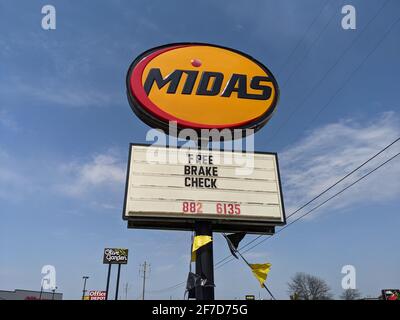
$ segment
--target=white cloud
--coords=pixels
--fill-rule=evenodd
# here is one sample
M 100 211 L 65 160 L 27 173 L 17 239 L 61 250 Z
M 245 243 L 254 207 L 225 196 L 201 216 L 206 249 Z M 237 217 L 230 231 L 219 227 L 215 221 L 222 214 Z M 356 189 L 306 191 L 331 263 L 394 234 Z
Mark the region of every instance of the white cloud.
M 353 120 L 345 120 L 318 128 L 311 132 L 304 138 L 280 154 L 281 169 L 284 194 L 288 209 L 286 214 L 289 214 L 365 161 L 385 146 L 400 136 L 400 122 L 398 116 L 391 111 L 368 123 L 360 123 Z M 340 196 L 330 202 L 330 207 L 344 209 L 352 205 L 363 203 L 378 203 L 398 198 L 400 194 L 400 159 L 395 159 L 389 164 L 348 190 Z M 356 174 L 330 191 L 315 203 L 311 204 L 310 208 L 328 197 L 398 152 L 400 151 L 400 142 L 372 161 Z
M 318 128 L 279 154 L 287 215 L 363 162 L 383 147 L 400 135 L 400 118 L 394 113 L 386 113 L 372 121 L 363 123 L 352 120 L 345 120 Z M 120 158 L 117 153 L 111 151 L 95 155 L 84 161 L 71 161 L 60 166 L 59 170 L 54 171 L 55 165 L 44 166 L 35 159 L 15 159 L 0 149 L 0 198 L 10 200 L 15 199 L 44 190 L 77 198 L 85 198 L 91 206 L 104 210 L 114 210 L 119 207 L 126 176 L 126 160 Z M 332 201 L 325 208 L 343 209 L 362 203 L 380 203 L 400 198 L 400 158 L 393 161 Z M 356 175 L 337 187 L 313 204 L 314 205 L 353 181 L 359 176 L 400 151 L 400 143 L 397 143 L 387 152 L 370 163 Z M 45 163 L 58 163 L 49 159 Z
M 86 205 L 98 211 L 120 210 L 121 202 L 126 175 L 126 165 L 125 161 L 121 160 L 117 152 L 108 151 L 106 153 L 94 155 L 86 161 L 72 161 L 59 165 L 59 160 L 50 158 L 44 159 L 32 157 L 28 159 L 15 157 L 14 155 L 10 154 L 0 147 L 0 200 L 10 201 L 15 202 L 28 201 L 32 195 L 36 199 L 42 196 L 49 196 L 49 193 L 58 196 L 65 196 L 74 198 L 79 201 L 84 199 Z M 78 212 L 71 212 L 71 214 L 81 214 Z
M 79 88 L 74 85 L 56 83 L 51 84 L 46 84 L 46 86 L 35 84 L 19 84 L 18 87 L 19 93 L 29 97 L 31 97 L 40 101 L 57 105 L 69 107 L 80 107 L 103 106 L 108 106 L 117 101 L 119 97 L 89 88 Z
M 21 99 L 27 99 L 56 106 L 69 107 L 106 107 L 121 102 L 124 97 L 121 93 L 114 90 L 105 91 L 98 88 L 100 87 L 94 83 L 95 79 L 84 82 L 77 83 L 69 77 L 65 78 L 59 77 L 53 77 L 50 82 L 47 78 L 33 82 L 28 82 L 23 77 L 17 76 L 12 76 L 5 82 L 1 83 L 0 88 L 0 95 L 7 99 L 14 101 L 18 101 Z
M 113 204 L 106 202 L 92 201 L 91 203 L 92 207 L 97 208 L 104 210 L 119 210 L 120 208 L 120 206 L 117 206 Z
M 123 185 L 126 175 L 126 168 L 122 161 L 114 155 L 109 153 L 105 154 L 100 154 L 95 156 L 89 161 L 85 163 L 77 163 L 75 162 L 62 165 L 61 170 L 66 178 L 66 182 L 59 186 L 59 190 L 68 195 L 73 196 L 80 196 L 95 188 L 102 187 L 114 187 Z
M 0 148 L 0 199 L 17 201 L 22 198 L 24 194 L 32 192 L 38 188 L 32 184 L 29 178 L 22 173 L 22 170 L 18 170 L 14 165 L 15 159 L 4 150 Z
M 20 128 L 17 123 L 14 119 L 10 114 L 9 112 L 4 109 L 1 109 L 0 112 L 0 127 L 11 130 L 12 131 L 19 131 Z

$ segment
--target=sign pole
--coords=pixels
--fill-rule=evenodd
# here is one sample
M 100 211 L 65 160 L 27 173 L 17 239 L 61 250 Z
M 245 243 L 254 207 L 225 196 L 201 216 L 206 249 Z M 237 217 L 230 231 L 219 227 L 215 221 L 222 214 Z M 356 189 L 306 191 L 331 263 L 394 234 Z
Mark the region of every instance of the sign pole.
M 83 276 L 84 282 L 82 294 L 82 300 L 84 300 L 86 292 L 86 282 L 88 278 L 89 280 L 89 277 L 87 276 Z
M 108 267 L 107 283 L 106 286 L 106 295 L 105 300 L 108 300 L 109 287 L 110 281 L 111 268 L 111 264 L 109 264 Z
M 121 264 L 118 264 L 117 280 L 116 287 L 115 300 L 118 300 L 118 294 L 119 288 L 120 276 Z
M 196 274 L 200 275 L 202 280 L 207 280 L 204 283 L 202 282 L 200 286 L 196 286 L 195 292 L 196 300 L 214 300 L 214 281 L 213 258 L 213 240 L 207 244 L 203 246 L 196 251 Z M 195 236 L 203 235 L 212 236 L 212 223 L 209 221 L 195 221 Z

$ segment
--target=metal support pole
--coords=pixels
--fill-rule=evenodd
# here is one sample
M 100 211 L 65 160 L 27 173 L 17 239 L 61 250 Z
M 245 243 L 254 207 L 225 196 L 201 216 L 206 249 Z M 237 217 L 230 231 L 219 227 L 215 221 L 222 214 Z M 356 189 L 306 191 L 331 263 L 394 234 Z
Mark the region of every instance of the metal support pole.
M 117 280 L 116 287 L 115 300 L 118 300 L 119 284 L 120 280 L 120 276 L 121 264 L 118 264 Z
M 84 283 L 82 293 L 82 299 L 83 301 L 85 296 L 86 290 L 86 282 L 89 277 L 87 276 L 83 276 L 82 278 L 84 279 Z
M 41 288 L 39 298 L 40 301 L 42 299 L 43 287 L 43 282 L 42 280 Z
M 200 275 L 202 279 L 207 280 L 204 286 L 196 286 L 196 300 L 214 300 L 214 285 L 213 254 L 213 241 L 203 246 L 196 251 L 196 274 Z M 211 222 L 207 221 L 195 221 L 195 236 L 203 235 L 212 236 L 212 226 Z
M 145 289 L 146 277 L 147 265 L 146 260 L 143 265 L 143 280 L 142 295 L 142 300 L 145 300 Z
M 109 287 L 110 281 L 111 268 L 111 264 L 109 264 L 108 269 L 107 281 L 106 288 L 106 295 L 105 300 L 108 300 Z
M 52 300 L 54 300 L 55 290 L 56 292 L 57 287 L 56 287 L 52 289 Z

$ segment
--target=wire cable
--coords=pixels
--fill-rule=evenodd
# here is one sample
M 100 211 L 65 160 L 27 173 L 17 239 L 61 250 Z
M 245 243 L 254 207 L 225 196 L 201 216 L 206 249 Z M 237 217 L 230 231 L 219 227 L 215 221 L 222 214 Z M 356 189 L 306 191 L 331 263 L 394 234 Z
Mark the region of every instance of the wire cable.
M 353 47 L 357 41 L 364 33 L 368 28 L 368 27 L 380 14 L 389 2 L 389 0 L 387 0 L 380 8 L 372 18 L 368 21 L 366 25 L 358 35 L 342 53 L 334 63 L 314 85 L 311 89 L 302 100 L 300 104 L 296 108 L 292 109 L 291 113 L 285 118 L 281 124 L 272 134 L 270 140 L 276 137 L 278 133 L 282 130 L 291 119 L 295 113 L 303 107 L 308 99 L 331 73 L 334 69 L 340 62 L 343 58 Z M 383 37 L 370 52 L 364 59 L 361 63 L 351 74 L 352 76 L 375 50 L 386 37 L 387 32 Z M 345 80 L 347 81 L 342 82 L 341 90 L 347 83 L 349 79 Z M 333 99 L 332 98 L 321 110 L 326 108 L 327 104 L 328 106 Z M 283 84 L 283 88 L 286 85 L 287 81 Z M 333 97 L 337 94 L 335 94 L 331 97 Z M 392 26 L 390 30 L 394 27 Z
M 400 140 L 400 136 L 380 150 L 344 176 L 338 180 L 333 184 L 304 204 L 287 216 L 288 219 L 304 208 L 319 198 L 334 187 L 362 168 L 364 166 L 371 161 L 388 149 Z M 367 174 L 354 182 L 333 196 L 326 200 L 316 207 L 315 207 L 302 216 L 300 218 L 314 211 L 321 206 L 332 199 L 340 194 L 384 165 L 388 162 L 392 160 L 400 154 L 398 153 L 393 157 L 386 161 L 378 167 L 371 171 Z M 252 249 L 273 236 L 271 234 L 268 238 L 264 239 L 255 245 L 251 247 L 246 250 L 244 249 L 262 237 L 264 235 L 259 235 L 239 249 L 242 253 L 246 253 Z M 161 289 L 157 290 L 149 290 L 148 293 L 160 293 L 165 291 L 174 290 L 187 283 L 184 281 L 175 285 Z M 217 270 L 229 262 L 235 260 L 229 255 L 219 261 L 214 265 Z M 300 219 L 296 219 L 277 231 L 275 235 L 279 233 L 290 225 L 299 220 Z M 232 258 L 229 261 L 225 262 L 228 258 Z
M 304 208 L 316 200 L 343 181 L 349 177 L 357 171 L 384 152 L 400 140 L 400 136 L 393 141 L 387 145 L 354 169 L 338 180 L 330 186 L 314 197 L 310 200 L 308 201 L 293 212 L 289 214 L 286 218 L 290 218 L 291 217 Z M 255 238 L 243 246 L 243 247 L 239 249 L 242 250 L 262 237 L 264 235 L 260 235 Z M 232 257 L 229 255 L 224 258 L 216 263 L 216 267 L 217 266 L 225 261 Z
M 263 243 L 274 236 L 274 235 L 278 234 L 300 220 L 306 216 L 310 214 L 328 202 L 341 194 L 348 189 L 367 177 L 371 174 L 378 170 L 388 163 L 396 158 L 396 157 L 400 155 L 400 152 L 394 155 L 384 162 L 359 178 L 352 183 L 330 197 L 318 205 L 314 207 L 291 222 L 280 229 L 274 234 L 269 236 L 269 237 L 262 240 L 251 247 L 243 251 L 242 253 L 245 253 L 250 251 L 257 246 Z M 231 259 L 220 265 L 215 269 L 218 269 L 235 259 L 231 258 Z
M 296 45 L 291 52 L 284 61 L 279 68 L 279 73 L 284 70 L 285 67 L 293 55 L 297 50 L 306 38 L 309 33 L 310 32 L 312 27 L 316 22 L 321 15 L 323 11 L 329 2 L 329 0 L 326 0 L 324 4 L 322 5 L 320 10 L 311 23 L 308 27 L 302 38 L 298 41 Z
M 316 38 L 315 38 L 306 52 L 303 56 L 301 60 L 298 64 L 297 67 L 294 68 L 290 74 L 283 83 L 282 87 L 283 89 L 286 85 L 292 78 L 297 72 L 302 65 L 305 60 L 305 58 L 309 55 L 312 50 L 314 46 L 319 40 L 327 29 L 328 27 L 336 16 L 336 11 L 334 11 L 334 12 L 330 18 L 319 33 Z
M 359 70 L 368 59 L 376 50 L 390 33 L 395 26 L 400 20 L 400 16 L 391 26 L 385 33 L 383 37 L 381 39 L 375 46 L 372 51 L 370 51 L 356 68 L 346 79 L 342 84 L 334 93 L 330 98 L 326 104 L 321 107 L 315 115 L 307 124 L 305 128 L 306 129 L 311 125 L 330 104 L 338 94 L 347 84 L 351 79 L 355 73 Z

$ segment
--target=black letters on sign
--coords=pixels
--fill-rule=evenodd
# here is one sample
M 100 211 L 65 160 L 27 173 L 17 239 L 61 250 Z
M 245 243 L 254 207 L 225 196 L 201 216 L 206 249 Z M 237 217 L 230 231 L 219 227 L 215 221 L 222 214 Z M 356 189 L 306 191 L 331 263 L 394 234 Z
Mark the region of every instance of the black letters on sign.
M 218 95 L 220 91 L 223 79 L 223 74 L 218 72 L 209 72 L 205 71 L 207 72 L 203 72 L 196 94 L 198 95 L 202 95 L 213 96 Z M 214 78 L 211 89 L 209 90 L 208 91 L 208 86 L 211 78 Z
M 184 70 L 183 72 L 187 74 L 187 78 L 184 85 L 182 92 L 182 94 L 191 94 L 193 90 L 194 85 L 197 78 L 198 72 L 199 71 Z
M 188 95 L 192 93 L 199 72 L 191 70 L 181 70 L 177 69 L 164 78 L 161 73 L 159 68 L 151 68 L 144 84 L 144 90 L 148 96 L 155 82 L 159 90 L 168 84 L 167 94 L 175 94 L 181 80 L 183 72 L 187 75 L 182 90 L 182 94 Z M 247 76 L 242 74 L 233 74 L 231 78 L 228 81 L 226 86 L 221 95 L 223 97 L 230 97 L 233 92 L 236 92 L 238 98 L 246 99 L 265 100 L 269 99 L 272 91 L 271 87 L 260 83 L 265 82 L 272 82 L 267 76 L 256 76 L 251 79 L 250 86 L 251 89 L 261 91 L 261 94 L 251 94 L 247 92 Z M 219 72 L 212 72 L 206 71 L 202 73 L 198 87 L 196 91 L 196 95 L 211 96 L 215 96 L 220 93 L 222 84 L 225 76 Z M 209 89 L 210 83 L 212 83 Z
M 271 92 L 271 88 L 268 86 L 259 85 L 261 81 L 265 81 L 270 82 L 268 77 L 259 76 L 255 76 L 251 81 L 250 88 L 257 90 L 262 90 L 262 94 L 247 94 L 247 76 L 240 74 L 233 74 L 221 96 L 224 97 L 230 97 L 233 92 L 237 92 L 238 98 L 252 99 L 259 100 L 267 100 L 270 96 Z
M 269 86 L 264 85 L 260 85 L 260 82 L 271 82 L 268 77 L 260 76 L 256 76 L 252 78 L 251 82 L 250 87 L 255 90 L 262 90 L 262 94 L 260 95 L 252 94 L 248 94 L 248 97 L 252 99 L 262 100 L 266 100 L 270 98 L 271 94 L 271 87 Z
M 179 83 L 182 75 L 182 70 L 176 70 L 164 79 L 162 76 L 159 68 L 154 68 L 149 71 L 149 72 L 144 85 L 144 89 L 147 95 L 149 95 L 149 94 L 154 82 L 156 82 L 157 85 L 160 90 L 163 87 L 168 83 L 170 83 L 167 92 L 168 93 L 172 94 L 176 92 Z

